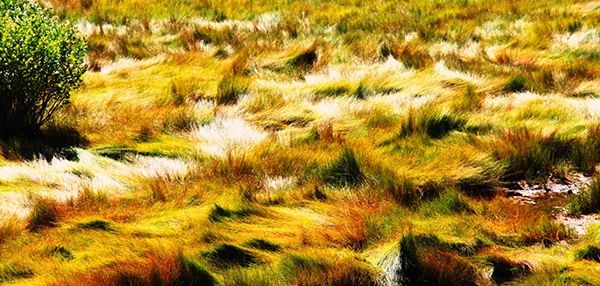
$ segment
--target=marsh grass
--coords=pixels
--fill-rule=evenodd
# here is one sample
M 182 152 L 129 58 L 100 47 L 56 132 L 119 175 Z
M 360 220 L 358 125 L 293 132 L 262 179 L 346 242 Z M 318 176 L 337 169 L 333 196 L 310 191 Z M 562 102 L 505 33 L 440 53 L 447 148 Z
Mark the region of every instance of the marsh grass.
M 288 278 L 288 283 L 307 286 L 320 284 L 321 285 L 376 285 L 374 274 L 371 269 L 353 258 L 347 257 L 333 259 L 328 257 L 326 258 L 304 253 L 292 253 L 285 256 L 279 266 L 281 270 Z
M 590 4 L 565 1 L 376 1 L 203 1 L 191 3 L 163 1 L 48 0 L 59 16 L 76 24 L 88 41 L 88 70 L 81 88 L 71 95 L 71 104 L 46 125 L 39 140 L 4 138 L 0 145 L 0 283 L 23 285 L 321 285 L 597 285 L 600 281 L 597 264 L 582 258 L 595 259 L 594 238 L 579 239 L 553 216 L 553 208 L 521 204 L 502 196 L 503 188 L 523 179 L 536 184 L 569 180 L 573 171 L 593 176 L 600 158 L 598 118 L 598 11 Z M 571 200 L 571 214 L 594 212 L 596 182 Z
M 447 190 L 436 198 L 431 201 L 426 203 L 421 206 L 421 212 L 426 215 L 430 216 L 438 214 L 445 215 L 466 213 L 473 212 L 473 211 L 465 197 L 458 192 L 453 190 Z
M 494 145 L 492 151 L 495 157 L 503 161 L 506 167 L 504 174 L 505 179 L 531 178 L 533 179 L 546 177 L 556 171 L 555 167 L 560 164 L 564 164 L 564 155 L 567 154 L 566 147 L 568 143 L 555 134 L 545 135 L 540 133 L 532 132 L 525 128 L 520 128 L 513 130 L 507 130 L 502 133 L 500 138 Z
M 596 245 L 588 245 L 583 248 L 577 250 L 574 255 L 576 259 L 580 259 L 591 260 L 596 262 L 600 262 L 600 248 Z
M 521 236 L 522 241 L 526 244 L 541 243 L 544 247 L 549 247 L 561 241 L 566 240 L 573 237 L 574 234 L 572 230 L 560 222 L 555 221 L 551 218 L 545 217 L 540 218 L 542 219 L 537 220 L 535 224 L 525 228 Z
M 347 148 L 345 148 L 340 155 L 324 169 L 321 172 L 320 176 L 325 183 L 337 186 L 355 186 L 361 183 L 366 179 L 361 169 L 358 160 L 354 152 Z
M 504 256 L 495 254 L 493 254 L 487 257 L 486 256 L 486 261 L 493 266 L 493 270 L 491 276 L 492 280 L 497 283 L 501 284 L 530 273 L 532 269 L 531 265 L 525 262 L 518 262 Z
M 56 226 L 60 218 L 63 214 L 61 206 L 57 201 L 53 199 L 47 198 L 37 197 L 39 198 L 32 198 L 32 210 L 30 215 L 28 219 L 28 224 L 27 228 L 32 231 L 36 232 L 44 228 L 48 227 L 52 227 Z
M 258 257 L 251 252 L 243 248 L 230 244 L 224 243 L 219 245 L 207 252 L 202 254 L 213 263 L 222 267 L 231 267 L 235 266 L 246 267 L 252 264 L 259 262 Z
M 600 210 L 600 180 L 598 176 L 595 176 L 592 180 L 590 184 L 585 188 L 574 198 L 572 200 L 568 206 L 568 213 L 575 215 L 595 213 Z
M 384 270 L 387 283 L 408 283 L 412 285 L 478 285 L 482 280 L 475 266 L 466 259 L 452 252 L 446 245 L 435 236 L 421 235 L 415 235 L 410 233 L 403 236 L 398 243 L 396 253 L 386 258 L 388 260 L 395 259 L 396 263 L 388 263 Z
M 250 84 L 250 80 L 244 77 L 233 75 L 225 75 L 219 82 L 216 97 L 215 97 L 217 104 L 224 105 L 233 104 L 237 102 L 240 96 L 244 94 L 248 91 Z
M 22 220 L 15 216 L 2 216 L 0 223 L 0 244 L 7 240 L 17 236 L 23 231 L 25 230 L 25 226 Z
M 184 256 L 180 252 L 168 253 L 163 253 L 164 250 L 153 250 L 145 259 L 134 262 L 121 262 L 103 267 L 97 272 L 84 275 L 84 277 L 66 277 L 50 285 L 64 285 L 76 281 L 85 281 L 86 285 L 190 285 L 218 285 L 217 279 L 203 266 Z
M 465 126 L 466 120 L 459 115 L 452 114 L 435 110 L 432 106 L 428 106 L 417 109 L 410 107 L 407 113 L 400 122 L 399 130 L 394 137 L 386 140 L 381 144 L 387 145 L 401 141 L 404 138 L 415 134 L 428 137 L 434 139 L 440 139 L 444 137 L 454 130 L 459 130 Z
M 0 270 L 0 282 L 5 283 L 10 282 L 14 280 L 21 279 L 33 276 L 34 272 L 28 267 L 19 263 L 13 262 L 4 265 Z

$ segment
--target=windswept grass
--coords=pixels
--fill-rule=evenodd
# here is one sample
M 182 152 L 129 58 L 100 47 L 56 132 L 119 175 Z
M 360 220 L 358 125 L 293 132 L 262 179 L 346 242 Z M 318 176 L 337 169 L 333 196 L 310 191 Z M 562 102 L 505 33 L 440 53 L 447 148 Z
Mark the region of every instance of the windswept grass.
M 182 2 L 164 1 L 46 0 L 60 18 L 71 21 L 88 40 L 88 69 L 81 87 L 71 94 L 71 103 L 31 138 L 6 138 L 0 144 L 0 284 L 21 285 L 537 285 L 599 285 L 595 227 L 588 228 L 587 235 L 580 236 L 567 225 L 597 212 L 597 166 L 600 161 L 600 101 L 598 5 L 579 1 L 374 1 L 202 1 Z M 572 193 L 554 193 L 557 183 L 571 185 Z M 525 182 L 541 192 L 519 190 Z M 589 176 L 593 182 L 576 192 L 572 187 L 583 186 Z M 564 219 L 563 209 L 573 216 Z
M 600 180 L 598 176 L 595 176 L 589 185 L 580 192 L 570 203 L 568 207 L 569 213 L 575 215 L 585 214 L 596 213 L 600 210 Z

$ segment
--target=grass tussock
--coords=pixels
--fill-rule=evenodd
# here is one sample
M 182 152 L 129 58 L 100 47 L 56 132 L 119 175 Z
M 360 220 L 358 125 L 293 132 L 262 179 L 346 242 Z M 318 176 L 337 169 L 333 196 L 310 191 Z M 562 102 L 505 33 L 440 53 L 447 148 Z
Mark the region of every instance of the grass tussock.
M 52 227 L 56 226 L 59 220 L 63 214 L 62 207 L 56 200 L 48 198 L 39 197 L 32 199 L 32 210 L 30 215 L 28 219 L 28 224 L 27 228 L 32 231 L 36 232 L 44 228 L 48 227 Z
M 494 145 L 492 151 L 494 156 L 505 163 L 504 175 L 506 179 L 529 178 L 543 178 L 556 171 L 555 167 L 565 161 L 563 156 L 566 152 L 566 142 L 555 134 L 545 135 L 540 133 L 532 132 L 525 128 L 504 131 L 501 135 L 501 137 Z
M 20 263 L 15 262 L 11 262 L 3 265 L 0 269 L 0 282 L 5 283 L 9 283 L 15 280 L 22 279 L 30 277 L 34 275 L 34 273 L 31 268 Z
M 600 248 L 596 245 L 589 245 L 577 250 L 575 253 L 575 258 L 578 259 L 582 259 L 594 261 L 600 263 Z
M 435 109 L 430 106 L 417 109 L 415 108 L 409 108 L 408 113 L 401 120 L 399 130 L 393 138 L 387 140 L 382 144 L 389 144 L 397 142 L 406 137 L 416 134 L 434 139 L 440 139 L 444 137 L 454 130 L 459 130 L 465 126 L 466 120 L 460 116 L 448 113 L 436 111 Z
M 371 286 L 376 284 L 375 276 L 371 269 L 363 263 L 349 257 L 338 258 L 334 260 L 330 260 L 325 258 L 303 253 L 293 253 L 286 256 L 280 263 L 280 269 L 289 279 L 288 283 L 295 285 L 301 285 L 305 286 L 314 285 L 329 285 L 333 286 L 342 285 L 350 285 Z
M 585 214 L 596 213 L 600 210 L 600 178 L 597 176 L 595 176 L 589 185 L 573 198 L 568 207 L 568 211 L 570 214 L 577 215 Z
M 216 99 L 217 104 L 222 105 L 234 104 L 238 101 L 241 96 L 247 93 L 250 85 L 250 80 L 244 77 L 233 75 L 225 75 L 219 82 L 217 90 Z
M 135 262 L 120 262 L 113 265 L 106 266 L 98 271 L 82 277 L 67 277 L 50 285 L 62 285 L 69 284 L 74 281 L 85 281 L 86 285 L 102 286 L 117 285 L 158 285 L 162 286 L 173 285 L 218 285 L 218 280 L 203 266 L 184 256 L 180 252 L 170 253 L 162 253 L 162 251 L 155 251 L 146 256 L 145 258 Z
M 0 244 L 7 240 L 18 236 L 25 229 L 25 225 L 23 224 L 22 220 L 15 216 L 2 216 L 0 223 Z
M 475 266 L 471 264 L 468 260 L 448 250 L 444 246 L 437 238 L 429 236 L 419 236 L 412 234 L 408 234 L 401 238 L 394 252 L 384 258 L 379 262 L 383 268 L 384 274 L 380 282 L 386 285 L 400 284 L 421 285 L 478 285 L 483 281 L 478 272 Z
M 373 1 L 152 1 L 46 0 L 61 20 L 72 22 L 88 41 L 87 71 L 80 89 L 71 92 L 70 102 L 39 133 L 0 139 L 0 284 L 79 285 L 583 285 L 600 285 L 595 233 L 580 238 L 561 222 L 564 206 L 572 216 L 565 220 L 584 220 L 599 210 L 597 166 L 600 161 L 600 95 L 599 9 L 581 1 L 459 1 L 453 0 Z M 522 181 L 549 189 L 532 200 L 508 190 Z M 554 193 L 555 183 L 579 185 L 580 173 L 594 178 L 590 185 L 573 194 Z
M 243 248 L 228 243 L 224 243 L 219 245 L 207 252 L 203 253 L 203 257 L 204 256 L 216 265 L 223 267 L 234 267 L 232 266 L 246 267 L 259 262 L 259 258 L 251 252 Z
M 325 169 L 321 171 L 321 178 L 325 183 L 337 186 L 354 186 L 360 184 L 366 179 L 361 169 L 358 160 L 354 152 L 345 147 L 341 155 L 334 161 L 328 165 Z

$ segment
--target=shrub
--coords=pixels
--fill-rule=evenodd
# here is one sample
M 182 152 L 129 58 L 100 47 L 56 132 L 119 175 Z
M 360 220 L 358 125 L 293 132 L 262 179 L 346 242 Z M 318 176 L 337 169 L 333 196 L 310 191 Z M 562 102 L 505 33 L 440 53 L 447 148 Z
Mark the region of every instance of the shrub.
M 51 15 L 51 10 L 40 6 L 36 1 L 18 0 L 1 0 L 0 5 L 0 135 L 5 136 L 22 135 L 29 131 L 37 131 L 61 107 L 68 102 L 71 90 L 80 84 L 82 76 L 86 69 L 83 63 L 85 52 L 85 41 L 77 35 L 77 30 L 67 22 L 61 23 L 58 18 Z

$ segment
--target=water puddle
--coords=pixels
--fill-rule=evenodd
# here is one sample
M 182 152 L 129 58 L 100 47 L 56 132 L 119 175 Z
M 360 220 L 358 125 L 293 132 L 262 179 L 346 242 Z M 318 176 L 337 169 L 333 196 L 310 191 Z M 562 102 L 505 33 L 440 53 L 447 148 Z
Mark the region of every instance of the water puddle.
M 557 221 L 561 222 L 572 229 L 579 236 L 585 235 L 587 227 L 595 223 L 600 222 L 600 215 L 596 214 L 573 216 L 567 214 L 567 208 L 569 204 L 582 189 L 590 183 L 591 178 L 580 174 L 573 175 L 564 182 L 559 183 L 550 181 L 544 184 L 530 184 L 525 181 L 519 181 L 505 191 L 505 195 L 512 198 L 516 202 L 522 204 L 529 204 L 545 208 L 551 208 L 551 212 Z

